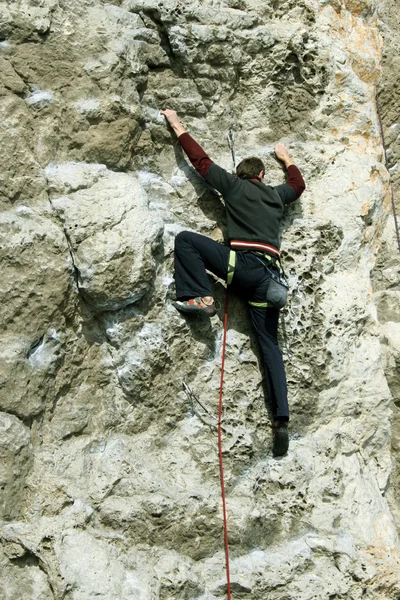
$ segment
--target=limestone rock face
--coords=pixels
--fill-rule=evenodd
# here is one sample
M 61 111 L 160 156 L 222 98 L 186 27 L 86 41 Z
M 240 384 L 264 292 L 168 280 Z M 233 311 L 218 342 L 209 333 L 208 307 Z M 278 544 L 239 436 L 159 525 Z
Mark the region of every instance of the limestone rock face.
M 2 492 L 1 505 L 2 518 L 14 518 L 19 516 L 19 511 L 20 507 L 15 500 L 20 500 L 24 493 L 24 489 L 25 479 L 31 465 L 32 459 L 32 455 L 30 445 L 30 434 L 29 429 L 22 424 L 16 417 L 6 413 L 1 413 L 0 419 L 1 427 L 1 488 Z
M 156 266 L 153 255 L 160 245 L 163 228 L 163 221 L 148 210 L 148 204 L 145 193 L 136 178 L 123 173 L 114 173 L 99 165 L 90 165 L 90 170 L 84 164 L 49 165 L 45 172 L 51 189 L 55 192 L 71 191 L 65 195 L 53 197 L 50 201 L 63 226 L 66 237 L 69 243 L 77 278 L 78 289 L 95 310 L 115 310 L 136 301 L 145 294 L 154 278 Z
M 399 102 L 399 90 L 395 79 L 392 74 L 399 60 L 400 36 L 397 25 L 399 8 L 396 2 L 388 1 L 380 9 L 383 21 L 381 27 L 385 42 L 385 50 L 382 61 L 383 75 L 379 88 L 378 102 L 381 116 L 383 138 L 385 146 L 386 165 L 391 175 L 391 212 L 383 233 L 382 246 L 372 277 L 374 296 L 378 312 L 378 318 L 381 325 L 381 339 L 384 361 L 384 369 L 392 396 L 392 436 L 391 445 L 393 469 L 391 479 L 391 485 L 388 491 L 388 498 L 398 531 L 400 526 L 400 515 L 399 506 L 400 490 L 399 463 L 398 459 L 400 448 L 400 393 L 399 378 L 400 356 L 400 332 L 398 304 L 400 300 L 400 264 L 399 260 L 400 246 L 400 223 L 399 219 L 400 207 L 399 197 L 400 185 L 398 163 L 400 155 L 397 106 Z
M 304 175 L 308 190 L 287 210 L 282 229 L 283 262 L 291 284 L 290 302 L 282 313 L 281 345 L 287 372 L 291 407 L 290 452 L 279 460 L 272 458 L 269 408 L 265 404 L 259 354 L 244 302 L 230 296 L 224 390 L 223 445 L 231 562 L 232 596 L 250 600 L 395 599 L 400 594 L 398 526 L 399 471 L 392 459 L 399 453 L 399 266 L 391 211 L 390 176 L 397 191 L 398 130 L 390 97 L 398 92 L 388 56 L 397 57 L 396 4 L 371 0 L 335 1 L 181 0 L 70 0 L 25 0 L 17 3 L 0 1 L 0 126 L 4 148 L 0 158 L 2 332 L 0 384 L 0 565 L 4 600 L 116 600 L 213 600 L 226 597 L 226 578 L 215 418 L 220 378 L 224 285 L 214 279 L 214 294 L 221 307 L 211 320 L 183 318 L 172 306 L 174 235 L 188 228 L 223 242 L 226 232 L 223 203 L 189 164 L 160 112 L 164 107 L 177 110 L 185 126 L 217 163 L 230 171 L 244 156 L 259 155 L 265 162 L 269 184 L 281 184 L 286 176 L 272 154 L 275 142 L 283 140 Z M 385 159 L 376 101 L 377 86 L 387 154 Z M 192 388 L 206 410 L 185 395 L 183 380 Z

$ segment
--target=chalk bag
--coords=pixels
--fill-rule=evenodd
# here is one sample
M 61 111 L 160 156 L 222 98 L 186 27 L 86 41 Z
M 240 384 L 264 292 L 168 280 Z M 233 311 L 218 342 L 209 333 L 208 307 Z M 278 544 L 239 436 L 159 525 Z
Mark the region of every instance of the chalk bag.
M 267 302 L 271 304 L 275 308 L 279 309 L 284 307 L 287 301 L 287 297 L 289 288 L 288 282 L 284 275 L 281 273 L 278 274 L 274 273 L 267 268 L 270 274 L 270 279 L 268 287 L 266 296 Z

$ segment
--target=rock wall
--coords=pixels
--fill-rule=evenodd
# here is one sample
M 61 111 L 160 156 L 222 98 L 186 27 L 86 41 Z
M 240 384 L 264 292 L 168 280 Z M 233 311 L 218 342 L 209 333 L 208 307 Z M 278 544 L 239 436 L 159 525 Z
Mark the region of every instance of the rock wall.
M 400 172 L 398 165 L 400 154 L 400 134 L 398 121 L 400 94 L 397 83 L 397 77 L 393 76 L 399 63 L 400 35 L 398 24 L 400 15 L 399 6 L 392 0 L 380 6 L 381 30 L 384 42 L 384 50 L 382 58 L 383 73 L 378 90 L 378 99 L 382 121 L 387 166 L 391 176 L 392 209 L 384 230 L 381 249 L 377 257 L 377 262 L 372 274 L 374 297 L 378 312 L 378 318 L 381 324 L 381 338 L 385 372 L 392 396 L 392 439 L 391 444 L 393 468 L 390 487 L 388 491 L 388 500 L 399 532 L 400 526 L 399 498 L 400 494 L 400 476 L 398 462 L 400 447 L 400 381 L 399 377 L 400 367 L 400 266 L 399 262 L 400 244 Z
M 285 175 L 271 153 L 276 140 L 285 141 L 305 177 L 308 191 L 287 212 L 283 229 L 284 262 L 291 281 L 291 300 L 282 320 L 281 342 L 287 369 L 292 414 L 290 454 L 280 460 L 272 459 L 270 425 L 259 367 L 259 354 L 243 302 L 231 297 L 224 400 L 224 451 L 233 596 L 249 600 L 396 599 L 400 592 L 395 479 L 391 487 L 391 417 L 395 355 L 386 342 L 394 330 L 389 292 L 381 282 L 397 275 L 395 262 L 385 271 L 380 253 L 372 289 L 371 274 L 379 249 L 390 243 L 390 191 L 376 104 L 376 90 L 381 77 L 382 39 L 396 6 L 370 0 L 202 0 L 115 0 L 25 0 L 0 3 L 0 124 L 4 146 L 0 158 L 2 221 L 2 317 L 3 323 L 0 413 L 0 493 L 2 598 L 42 600 L 214 599 L 227 597 L 216 433 L 213 419 L 186 396 L 181 383 L 185 378 L 211 413 L 216 413 L 219 383 L 224 287 L 215 280 L 215 294 L 222 307 L 212 320 L 184 319 L 170 306 L 173 290 L 173 240 L 177 232 L 189 228 L 222 241 L 225 233 L 223 204 L 188 164 L 159 111 L 166 107 L 176 109 L 187 127 L 217 163 L 231 170 L 233 161 L 226 136 L 233 136 L 236 160 L 255 153 L 265 160 L 270 182 L 282 183 Z M 380 95 L 383 108 L 391 103 Z

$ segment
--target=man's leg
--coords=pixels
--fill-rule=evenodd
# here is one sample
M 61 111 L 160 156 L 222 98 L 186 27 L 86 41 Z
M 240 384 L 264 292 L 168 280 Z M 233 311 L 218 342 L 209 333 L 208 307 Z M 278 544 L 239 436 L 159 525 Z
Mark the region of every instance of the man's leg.
M 250 305 L 250 312 L 253 325 L 256 332 L 262 355 L 267 392 L 272 405 L 272 409 L 275 420 L 289 421 L 286 378 L 282 356 L 278 344 L 277 338 L 279 318 L 279 310 L 272 308 L 263 308 Z M 247 300 L 258 303 L 266 302 L 267 291 L 270 280 L 265 268 L 255 255 L 249 253 L 237 252 L 235 273 L 233 279 L 232 287 L 247 298 Z
M 182 301 L 192 299 L 196 297 L 205 298 L 212 298 L 212 294 L 210 282 L 206 273 L 206 269 L 212 272 L 222 279 L 226 280 L 229 255 L 229 248 L 211 239 L 193 232 L 183 231 L 176 236 L 175 243 L 175 278 L 177 299 Z
M 267 392 L 271 402 L 274 420 L 273 452 L 274 456 L 282 456 L 288 452 L 289 442 L 287 424 L 289 417 L 289 412 L 287 394 L 287 386 L 283 360 L 277 341 L 277 334 L 279 315 L 279 310 L 271 308 L 259 308 L 251 306 L 250 308 L 252 321 L 258 338 L 262 354 Z
M 282 355 L 279 348 L 277 338 L 277 334 L 279 318 L 279 310 L 272 308 L 259 308 L 250 306 L 250 311 L 253 325 L 256 332 L 262 354 L 267 392 L 271 402 L 274 420 L 289 421 L 289 411 L 287 395 L 287 388 L 286 377 Z

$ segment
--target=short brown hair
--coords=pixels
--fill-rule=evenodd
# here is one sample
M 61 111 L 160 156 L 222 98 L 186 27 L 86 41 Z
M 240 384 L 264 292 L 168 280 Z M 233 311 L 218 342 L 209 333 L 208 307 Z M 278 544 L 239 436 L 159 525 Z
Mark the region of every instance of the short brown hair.
M 254 178 L 258 177 L 260 172 L 263 171 L 265 172 L 265 168 L 264 164 L 260 158 L 254 157 L 250 157 L 241 161 L 237 167 L 236 173 L 239 178 Z

